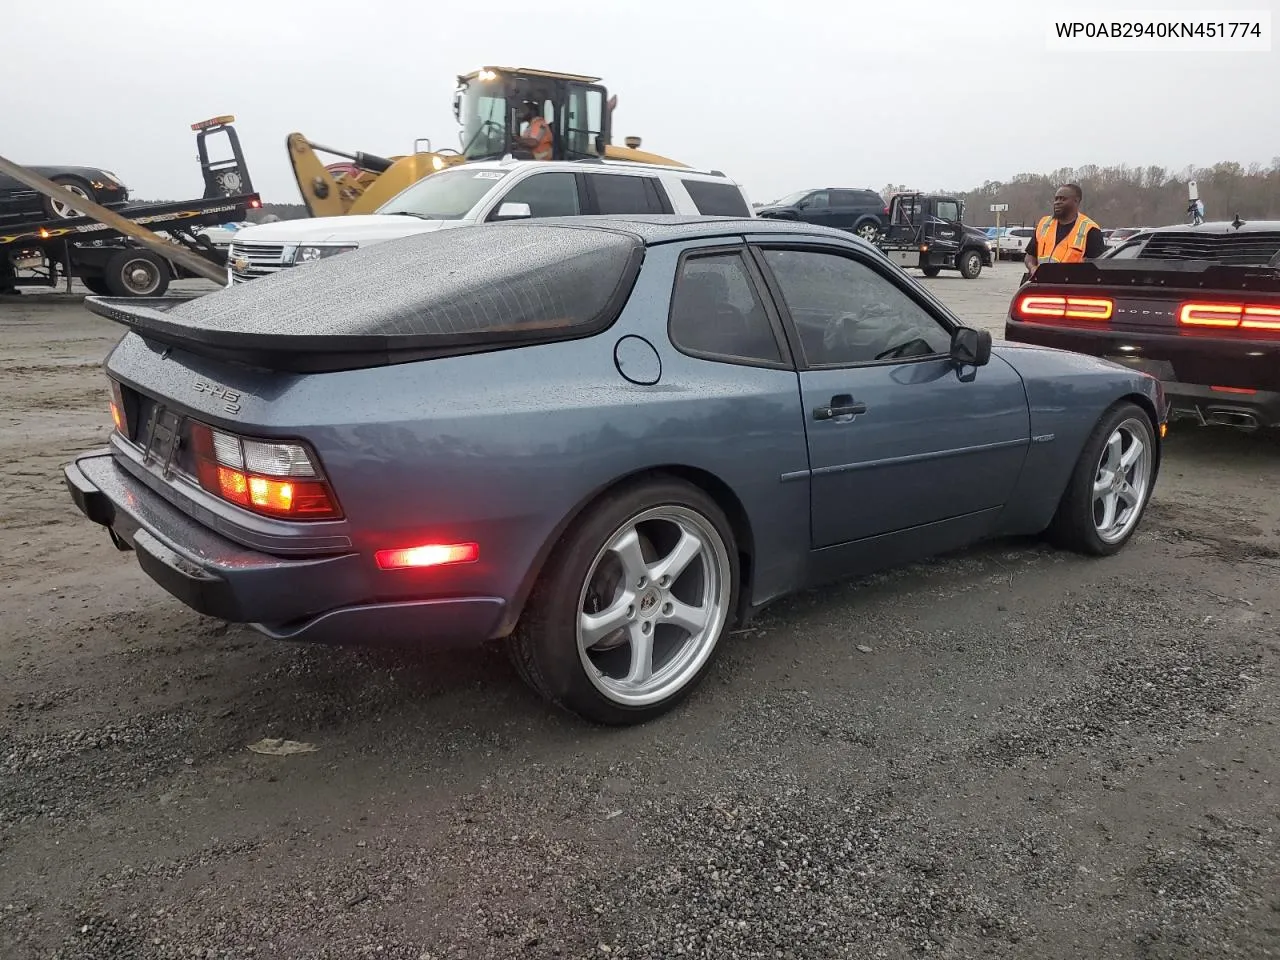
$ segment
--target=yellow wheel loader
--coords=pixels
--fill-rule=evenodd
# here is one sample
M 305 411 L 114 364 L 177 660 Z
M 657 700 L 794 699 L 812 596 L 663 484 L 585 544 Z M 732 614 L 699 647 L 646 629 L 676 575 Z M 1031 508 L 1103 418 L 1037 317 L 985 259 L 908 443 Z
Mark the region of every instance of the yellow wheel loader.
M 289 134 L 287 145 L 298 188 L 310 214 L 317 217 L 369 213 L 422 177 L 461 163 L 510 156 L 532 160 L 532 155 L 520 142 L 520 120 L 531 104 L 552 127 L 552 160 L 610 159 L 683 167 L 683 163 L 639 149 L 640 137 L 627 136 L 625 148 L 611 144 L 611 120 L 617 97 L 610 98 L 600 78 L 526 68 L 486 67 L 458 77 L 453 113 L 460 126 L 461 150 L 420 148 L 417 140 L 412 154 L 383 157 L 361 152 L 346 152 L 312 142 L 299 132 Z M 319 152 L 344 158 L 347 162 L 322 162 Z

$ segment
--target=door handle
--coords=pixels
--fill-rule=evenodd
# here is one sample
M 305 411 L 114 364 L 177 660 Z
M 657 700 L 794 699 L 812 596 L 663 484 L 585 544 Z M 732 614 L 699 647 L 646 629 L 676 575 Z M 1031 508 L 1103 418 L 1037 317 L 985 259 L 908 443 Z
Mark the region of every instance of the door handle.
M 867 412 L 867 405 L 862 402 L 854 401 L 850 395 L 838 395 L 831 398 L 829 405 L 815 407 L 812 412 L 813 418 L 820 421 L 833 419 L 838 417 L 859 415 Z

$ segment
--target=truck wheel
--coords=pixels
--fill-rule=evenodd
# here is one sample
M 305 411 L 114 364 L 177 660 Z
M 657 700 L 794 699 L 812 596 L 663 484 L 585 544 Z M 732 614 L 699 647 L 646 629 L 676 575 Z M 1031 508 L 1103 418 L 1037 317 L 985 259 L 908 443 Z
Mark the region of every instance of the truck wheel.
M 111 290 L 103 277 L 82 277 L 79 278 L 84 286 L 92 293 L 96 295 L 111 295 Z
M 925 266 L 921 268 L 926 277 L 937 277 L 940 273 L 940 267 L 936 266 Z
M 976 249 L 962 252 L 959 259 L 958 268 L 963 278 L 971 280 L 976 278 L 980 275 L 982 268 L 982 258 Z
M 168 263 L 152 251 L 140 249 L 126 249 L 118 252 L 109 259 L 104 270 L 104 277 L 107 288 L 112 295 L 123 297 L 146 297 L 161 296 L 167 289 L 170 279 L 170 272 Z

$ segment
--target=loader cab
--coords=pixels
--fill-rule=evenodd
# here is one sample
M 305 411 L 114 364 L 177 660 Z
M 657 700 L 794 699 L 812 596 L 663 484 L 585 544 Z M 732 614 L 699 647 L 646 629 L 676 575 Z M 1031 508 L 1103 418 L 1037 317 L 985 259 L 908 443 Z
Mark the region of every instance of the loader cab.
M 539 105 L 553 132 L 553 160 L 573 160 L 602 157 L 610 139 L 610 121 L 607 91 L 598 78 L 533 70 L 488 67 L 459 77 L 454 100 L 455 118 L 461 126 L 461 152 L 468 161 L 500 158 L 508 154 L 526 158 L 528 153 L 514 142 L 521 131 L 520 117 L 524 102 L 533 101 Z

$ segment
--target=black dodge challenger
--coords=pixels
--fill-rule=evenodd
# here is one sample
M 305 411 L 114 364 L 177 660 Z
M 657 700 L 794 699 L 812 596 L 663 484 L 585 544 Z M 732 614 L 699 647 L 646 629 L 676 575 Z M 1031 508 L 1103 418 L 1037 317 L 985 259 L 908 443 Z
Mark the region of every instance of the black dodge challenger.
M 54 201 L 15 179 L 0 173 L 0 221 L 17 221 L 67 219 L 82 216 L 74 207 L 74 197 L 86 198 L 108 208 L 115 208 L 126 204 L 129 196 L 127 187 L 114 173 L 98 167 L 37 165 L 25 168 L 62 186 L 71 194 L 66 201 Z

